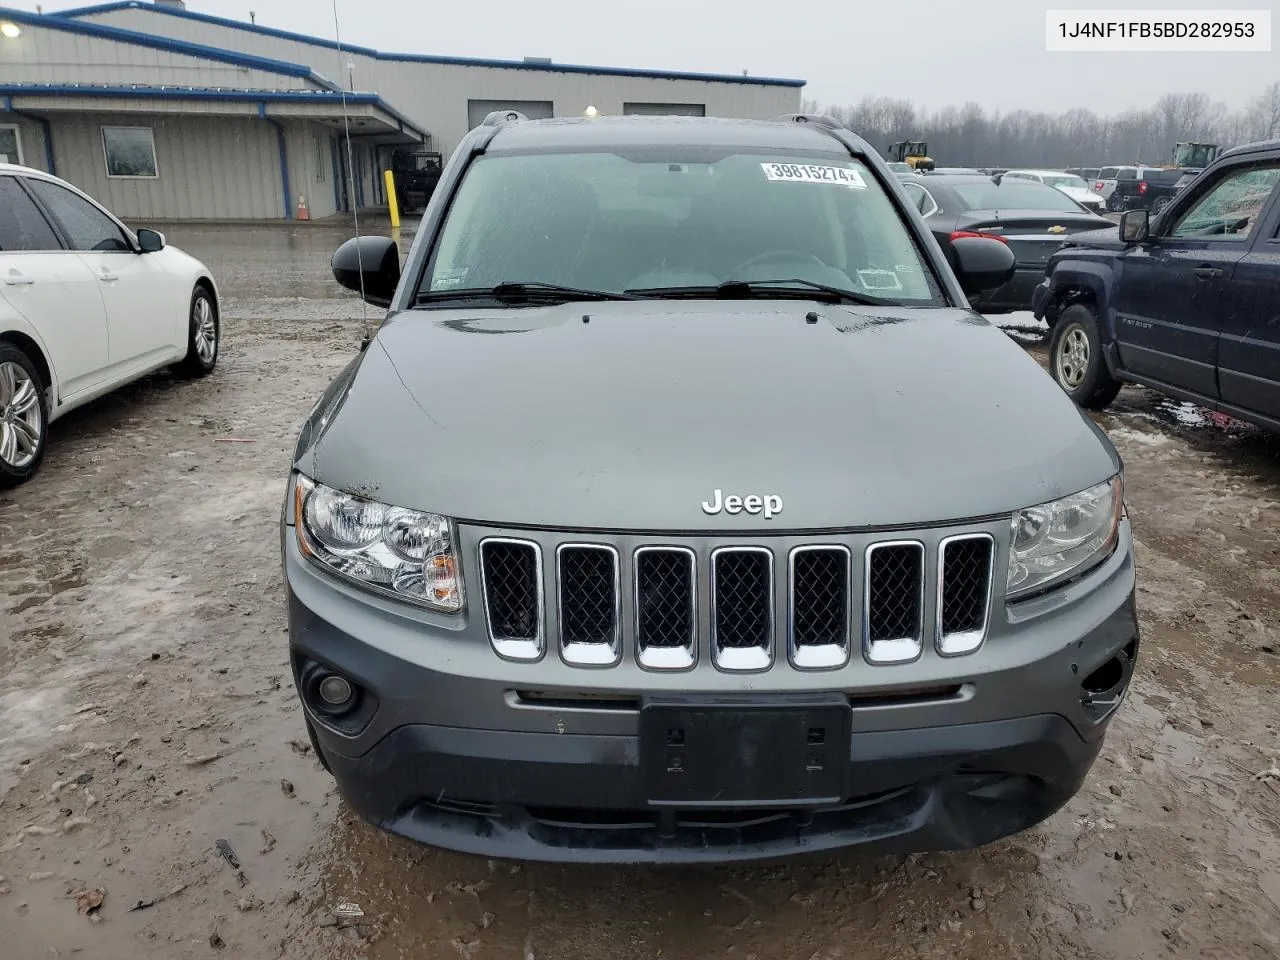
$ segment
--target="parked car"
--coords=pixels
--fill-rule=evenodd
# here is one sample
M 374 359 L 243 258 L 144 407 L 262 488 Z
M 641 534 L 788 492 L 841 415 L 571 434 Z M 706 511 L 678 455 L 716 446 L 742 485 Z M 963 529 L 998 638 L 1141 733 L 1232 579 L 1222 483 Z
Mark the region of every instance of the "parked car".
M 1077 175 L 1059 171 L 1041 170 L 1010 170 L 1003 173 L 1002 177 L 1009 178 L 1030 180 L 1046 184 L 1059 190 L 1078 203 L 1089 212 L 1099 215 L 1104 214 L 1106 203 L 1102 196 L 1094 192 L 1086 181 Z
M 1040 182 L 1006 177 L 997 182 L 985 176 L 934 174 L 902 181 L 902 185 L 951 261 L 955 264 L 954 241 L 975 236 L 992 236 L 1008 245 L 1017 257 L 1016 275 L 999 288 L 970 297 L 976 310 L 991 314 L 1030 309 L 1032 292 L 1044 275 L 1044 268 L 1051 254 L 1072 234 L 1114 226 L 1110 220 L 1087 211 L 1063 192 Z
M 0 164 L 0 486 L 12 486 L 33 477 L 44 455 L 49 424 L 72 409 L 159 368 L 175 364 L 184 375 L 203 376 L 215 369 L 220 341 L 218 294 L 211 273 L 198 261 L 166 243 L 162 234 L 150 229 L 131 230 L 89 196 L 58 178 L 21 166 Z
M 1065 172 L 1073 174 L 1080 177 L 1088 183 L 1091 183 L 1097 180 L 1102 168 L 1066 168 Z
M 1110 210 L 1110 197 L 1115 190 L 1120 179 L 1134 179 L 1138 167 L 1134 166 L 1121 165 L 1100 168 L 1093 185 L 1093 191 L 1102 197 L 1108 204 Z
M 965 291 L 1003 284 L 1015 265 L 1009 246 L 985 235 L 955 240 L 953 272 L 872 146 L 835 123 L 611 117 L 588 121 L 490 120 L 461 141 L 402 271 L 396 243 L 385 237 L 353 238 L 333 255 L 334 277 L 390 311 L 374 338 L 322 396 L 299 436 L 281 526 L 292 669 L 316 751 L 353 807 L 378 827 L 422 842 L 488 856 L 574 861 L 702 861 L 756 858 L 881 842 L 905 850 L 977 846 L 1045 819 L 1079 789 L 1128 686 L 1138 646 L 1131 530 L 1122 506 L 1121 464 L 1112 446 L 1010 338 L 967 308 Z
M 1138 383 L 1280 431 L 1280 326 L 1276 325 L 1280 264 L 1280 140 L 1227 150 L 1157 217 L 1142 209 L 1123 213 L 1119 228 L 1078 237 L 1051 259 L 1044 282 L 1035 291 L 1034 313 L 1052 324 L 1051 373 L 1065 391 L 1082 406 L 1100 410 L 1114 399 L 1124 381 Z
M 1120 170 L 1114 189 L 1107 195 L 1107 209 L 1113 212 L 1120 212 L 1131 209 L 1147 209 L 1155 213 L 1162 211 L 1178 192 L 1178 184 L 1184 175 L 1183 170 L 1157 167 L 1137 167 L 1130 171 Z

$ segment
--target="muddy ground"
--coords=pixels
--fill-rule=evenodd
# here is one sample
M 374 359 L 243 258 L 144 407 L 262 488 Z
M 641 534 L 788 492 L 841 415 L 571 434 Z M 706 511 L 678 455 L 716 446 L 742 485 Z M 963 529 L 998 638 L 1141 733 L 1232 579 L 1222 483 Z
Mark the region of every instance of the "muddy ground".
M 315 226 L 293 230 L 172 229 L 170 240 L 206 259 L 223 283 L 225 337 L 215 376 L 192 384 L 157 375 L 56 423 L 43 474 L 0 498 L 0 950 L 6 960 L 77 956 L 103 960 L 188 957 L 447 958 L 832 960 L 857 957 L 1259 958 L 1280 956 L 1280 708 L 1280 445 L 1258 432 L 1131 388 L 1101 421 L 1127 460 L 1127 496 L 1138 540 L 1144 646 L 1137 683 L 1082 794 L 1040 828 L 977 852 L 899 858 L 852 853 L 752 867 L 679 869 L 519 866 L 429 850 L 376 833 L 345 809 L 310 753 L 288 674 L 276 535 L 282 486 L 296 429 L 324 385 L 355 351 L 362 309 L 328 280 L 327 255 L 343 234 Z M 364 912 L 357 924 L 335 924 L 334 909 L 349 901 Z M 217 853 L 220 838 L 235 852 L 238 870 Z

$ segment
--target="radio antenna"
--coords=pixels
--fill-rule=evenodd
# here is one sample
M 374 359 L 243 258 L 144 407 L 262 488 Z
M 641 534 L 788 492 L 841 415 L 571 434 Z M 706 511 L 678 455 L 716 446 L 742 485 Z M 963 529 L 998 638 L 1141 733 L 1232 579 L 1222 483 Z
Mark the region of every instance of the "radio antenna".
M 347 195 L 353 214 L 355 234 L 357 239 L 356 251 L 360 282 L 360 290 L 362 309 L 362 323 L 364 342 L 368 341 L 370 337 L 367 299 L 365 301 L 365 293 L 362 245 L 358 242 L 361 236 L 355 180 L 355 174 L 350 132 L 346 84 L 339 82 L 342 107 L 347 166 Z M 339 77 L 343 76 L 344 68 L 338 4 L 338 0 L 332 1 L 339 66 Z M 346 74 L 353 79 L 353 66 Z

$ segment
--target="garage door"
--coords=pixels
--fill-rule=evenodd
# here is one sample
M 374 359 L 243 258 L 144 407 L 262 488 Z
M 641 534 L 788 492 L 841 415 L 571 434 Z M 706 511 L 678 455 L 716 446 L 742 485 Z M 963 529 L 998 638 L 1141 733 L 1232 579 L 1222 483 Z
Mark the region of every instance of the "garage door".
M 634 103 L 624 103 L 623 111 L 625 115 L 656 116 L 686 116 L 701 117 L 705 116 L 705 105 L 690 103 L 652 103 L 636 102 Z
M 553 101 L 487 100 L 468 100 L 468 114 L 469 130 L 479 126 L 490 112 L 505 110 L 512 110 L 520 112 L 530 119 L 545 119 L 553 117 Z

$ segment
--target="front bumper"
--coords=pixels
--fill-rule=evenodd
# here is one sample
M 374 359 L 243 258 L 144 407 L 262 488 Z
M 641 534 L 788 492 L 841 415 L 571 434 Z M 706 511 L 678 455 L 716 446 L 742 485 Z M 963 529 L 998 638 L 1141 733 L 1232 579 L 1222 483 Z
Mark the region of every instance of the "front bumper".
M 958 658 L 926 657 L 904 667 L 872 667 L 859 662 L 825 675 L 792 671 L 782 658 L 770 675 L 736 678 L 737 689 L 726 689 L 724 675 L 692 673 L 672 676 L 504 662 L 458 628 L 341 587 L 298 555 L 290 529 L 283 545 L 295 679 L 316 663 L 343 674 L 368 693 L 371 706 L 357 731 L 337 729 L 302 696 L 321 756 L 354 809 L 382 829 L 440 847 L 488 856 L 574 862 L 691 862 L 764 858 L 867 844 L 903 852 L 975 847 L 1030 827 L 1055 812 L 1078 790 L 1098 754 L 1109 718 L 1127 691 L 1138 646 L 1131 534 L 1126 520 L 1118 553 L 1075 584 L 1003 611 L 1002 622 L 978 653 Z M 844 795 L 837 803 L 736 807 L 654 805 L 643 767 L 639 716 L 649 696 L 662 684 L 688 698 L 729 699 L 824 690 L 848 699 L 852 717 Z M 1088 693 L 1081 684 L 1118 663 L 1107 689 Z

